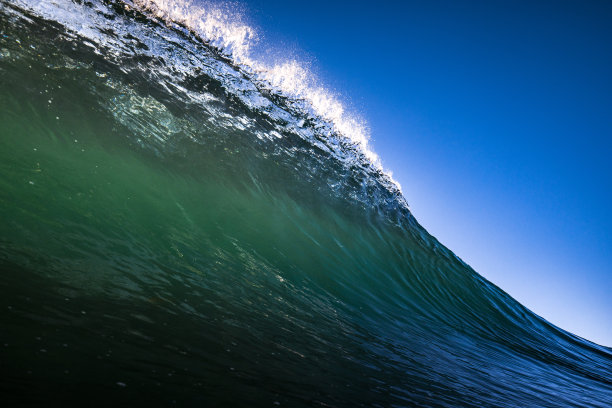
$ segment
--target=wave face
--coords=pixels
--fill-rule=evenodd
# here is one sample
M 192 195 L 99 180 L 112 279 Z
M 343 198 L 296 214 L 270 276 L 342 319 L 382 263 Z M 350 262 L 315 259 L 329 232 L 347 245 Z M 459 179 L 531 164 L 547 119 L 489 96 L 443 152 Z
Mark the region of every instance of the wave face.
M 480 276 L 432 237 L 413 218 L 397 186 L 381 169 L 365 141 L 364 127 L 323 90 L 304 79 L 304 71 L 291 64 L 267 66 L 251 58 L 246 45 L 254 33 L 246 26 L 231 22 L 221 9 L 164 1 L 151 2 L 0 1 L 0 213 L 1 375 L 2 399 L 11 405 L 66 404 L 117 406 L 254 406 L 609 407 L 612 400 L 612 351 L 551 326 Z

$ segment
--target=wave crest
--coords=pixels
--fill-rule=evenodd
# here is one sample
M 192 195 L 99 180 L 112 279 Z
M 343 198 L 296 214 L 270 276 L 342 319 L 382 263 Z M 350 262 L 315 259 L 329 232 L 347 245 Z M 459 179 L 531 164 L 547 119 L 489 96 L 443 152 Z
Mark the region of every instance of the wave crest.
M 300 111 L 323 119 L 331 124 L 332 131 L 340 135 L 360 150 L 375 168 L 382 171 L 382 165 L 379 157 L 369 146 L 369 130 L 365 120 L 347 110 L 337 96 L 323 86 L 313 73 L 302 64 L 295 60 L 276 61 L 271 64 L 265 62 L 254 55 L 253 48 L 259 37 L 256 30 L 241 21 L 241 15 L 232 5 L 211 3 L 197 4 L 188 0 L 135 0 L 132 5 L 141 11 L 170 24 L 178 24 L 190 30 L 208 44 L 218 49 L 236 65 L 240 67 L 259 86 L 270 90 L 291 101 L 292 108 L 296 108 Z M 390 172 L 385 174 L 399 190 L 399 184 L 392 180 Z

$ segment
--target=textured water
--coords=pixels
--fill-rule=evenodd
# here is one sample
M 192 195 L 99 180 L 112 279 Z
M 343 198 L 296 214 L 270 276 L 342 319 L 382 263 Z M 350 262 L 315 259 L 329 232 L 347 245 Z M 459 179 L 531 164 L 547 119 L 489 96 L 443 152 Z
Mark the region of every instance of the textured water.
M 364 142 L 361 126 L 320 90 L 302 82 L 286 82 L 291 65 L 275 71 L 256 62 L 228 35 L 246 29 L 180 2 L 1 1 L 0 12 L 0 389 L 3 405 L 158 406 L 248 406 L 605 407 L 612 406 L 612 351 L 549 325 L 471 269 L 417 224 L 394 182 L 383 172 Z

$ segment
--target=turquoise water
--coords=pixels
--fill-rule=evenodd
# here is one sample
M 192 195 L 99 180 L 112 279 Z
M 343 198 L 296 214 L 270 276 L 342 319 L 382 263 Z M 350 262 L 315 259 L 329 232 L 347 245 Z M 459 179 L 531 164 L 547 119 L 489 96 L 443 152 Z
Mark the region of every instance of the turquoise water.
M 118 2 L 73 3 L 63 0 L 54 3 L 0 1 L 0 307 L 1 393 L 10 406 L 59 404 L 141 406 L 269 406 L 608 407 L 612 400 L 612 351 L 569 334 L 542 320 L 472 270 L 417 223 L 395 185 L 356 144 L 301 102 L 266 83 L 184 25 L 170 25 Z

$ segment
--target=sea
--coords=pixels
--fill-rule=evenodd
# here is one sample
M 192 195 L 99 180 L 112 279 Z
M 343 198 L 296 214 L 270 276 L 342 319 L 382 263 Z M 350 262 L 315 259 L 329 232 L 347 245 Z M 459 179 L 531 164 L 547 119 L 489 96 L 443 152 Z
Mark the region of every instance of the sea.
M 259 59 L 253 49 L 258 33 L 228 4 L 173 0 L 0 0 L 0 404 L 4 406 L 148 407 L 612 407 L 612 351 L 549 324 L 480 275 L 417 223 L 400 188 L 368 145 L 368 127 L 298 61 Z

